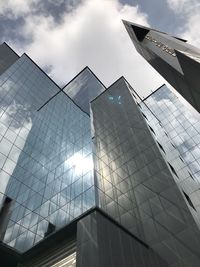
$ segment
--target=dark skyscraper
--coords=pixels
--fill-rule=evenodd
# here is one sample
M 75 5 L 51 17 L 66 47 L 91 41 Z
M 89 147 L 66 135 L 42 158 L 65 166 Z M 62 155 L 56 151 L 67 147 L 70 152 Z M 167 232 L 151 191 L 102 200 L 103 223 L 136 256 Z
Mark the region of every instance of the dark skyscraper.
M 133 42 L 138 52 L 161 74 L 199 113 L 200 111 L 200 89 L 199 85 L 200 81 L 199 75 L 200 69 L 200 50 L 188 44 L 185 40 L 171 36 L 165 33 L 149 28 L 132 23 L 127 21 L 123 21 L 131 39 Z
M 151 105 L 139 99 L 132 88 L 122 76 L 107 89 L 87 67 L 62 89 L 51 80 L 25 53 L 11 64 L 0 76 L 0 167 L 0 199 L 1 203 L 0 218 L 0 256 L 5 267 L 16 266 L 19 262 L 24 267 L 64 266 L 69 267 L 115 267 L 128 266 L 155 267 L 200 266 L 199 197 L 192 182 L 196 179 L 188 163 L 182 159 L 183 155 L 173 144 L 172 130 L 169 134 Z M 191 190 L 191 185 L 196 193 L 195 198 Z M 6 57 L 1 60 L 6 61 Z

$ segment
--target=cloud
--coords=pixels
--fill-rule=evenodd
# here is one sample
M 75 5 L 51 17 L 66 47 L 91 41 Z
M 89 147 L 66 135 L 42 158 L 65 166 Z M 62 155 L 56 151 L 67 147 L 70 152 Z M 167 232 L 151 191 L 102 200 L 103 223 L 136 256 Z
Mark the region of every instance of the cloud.
M 118 0 L 84 0 L 70 11 L 66 9 L 62 14 L 62 18 L 58 23 L 51 14 L 45 15 L 35 12 L 26 16 L 26 21 L 23 27 L 20 28 L 20 34 L 30 40 L 28 44 L 25 42 L 14 43 L 10 42 L 11 46 L 21 53 L 24 49 L 42 68 L 49 69 L 51 77 L 60 84 L 64 84 L 74 77 L 81 69 L 88 65 L 103 82 L 108 86 L 123 74 L 131 84 L 141 95 L 145 95 L 148 91 L 158 88 L 164 80 L 157 73 L 136 51 L 122 23 L 121 19 L 127 19 L 143 25 L 148 25 L 148 18 L 146 14 L 140 12 L 137 6 L 124 5 L 120 4 Z M 71 0 L 71 5 L 75 2 Z M 34 2 L 39 0 L 30 0 Z
M 186 0 L 167 0 L 169 6 L 174 12 L 178 13 L 182 13 L 184 11 L 189 9 L 190 7 L 191 9 L 191 5 L 192 3 L 190 2 L 194 2 L 197 0 L 188 0 L 190 1 Z
M 179 30 L 182 37 L 189 41 L 192 44 L 200 48 L 199 24 L 200 20 L 200 4 L 199 0 L 167 0 L 167 2 L 169 6 L 174 12 L 177 15 L 184 17 L 186 22 L 185 23 Z
M 185 28 L 185 32 L 183 33 L 183 37 L 187 39 L 190 43 L 200 48 L 200 37 L 199 33 L 200 21 L 200 7 L 198 7 L 198 12 L 192 13 L 191 17 L 189 17 L 188 22 Z
M 48 0 L 48 2 L 56 6 L 58 6 L 65 2 L 65 0 Z
M 30 0 L 26 1 L 22 0 L 1 0 L 0 3 L 0 14 L 7 17 L 14 19 L 20 16 L 26 15 L 26 14 L 31 12 L 32 10 L 33 12 L 34 5 L 38 3 L 40 1 L 38 0 Z

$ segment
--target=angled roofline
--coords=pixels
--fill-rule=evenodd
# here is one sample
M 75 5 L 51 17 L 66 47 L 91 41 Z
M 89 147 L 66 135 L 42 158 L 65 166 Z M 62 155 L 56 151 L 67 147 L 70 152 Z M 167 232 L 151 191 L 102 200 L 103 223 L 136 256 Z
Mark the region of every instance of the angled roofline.
M 92 102 L 98 98 L 100 96 L 107 90 L 115 84 L 121 80 L 123 80 L 130 85 L 130 86 L 133 90 L 134 92 L 141 101 L 142 101 L 142 97 L 138 94 L 132 86 L 123 75 L 121 76 L 116 80 L 108 87 L 107 87 L 105 91 L 104 91 L 99 95 L 90 102 Z
M 63 92 L 65 87 L 66 87 L 78 77 L 81 73 L 85 71 L 88 67 L 87 66 L 85 67 L 74 76 L 70 81 L 65 84 L 67 85 L 64 85 L 61 89 Z
M 35 66 L 36 65 L 37 68 L 44 74 L 45 74 L 46 77 L 54 83 L 54 85 L 56 85 L 61 92 L 61 89 L 59 85 L 44 71 L 31 57 L 30 59 L 30 56 L 25 53 L 23 53 L 22 56 L 25 55 L 31 62 L 32 60 L 32 64 L 33 62 Z
M 122 19 L 122 21 L 125 27 L 127 26 L 125 25 L 130 25 L 135 26 L 139 28 L 146 29 L 144 30 L 149 30 L 149 31 L 151 30 L 164 34 L 168 35 L 174 38 L 183 42 L 187 42 L 188 41 L 182 38 L 177 37 L 169 33 L 169 34 L 165 32 L 158 30 L 154 28 L 152 28 L 145 26 L 135 23 L 131 22 L 127 20 Z
M 40 67 L 39 66 L 38 64 L 25 53 L 24 52 L 22 56 L 25 55 L 39 70 L 52 82 L 56 85 L 57 88 L 58 86 L 59 91 L 57 92 L 46 101 L 42 106 L 37 109 L 37 111 L 39 111 L 47 104 L 56 96 L 60 93 L 62 92 L 63 93 L 77 106 L 80 110 L 89 116 L 85 111 L 81 109 L 81 107 L 77 105 L 71 97 L 70 99 L 70 96 L 65 93 L 62 89 L 48 74 Z M 84 70 L 86 68 L 85 66 Z M 74 79 L 73 77 L 72 81 Z M 71 82 L 70 80 L 69 84 Z M 76 76 L 78 76 L 77 74 Z
M 163 84 L 156 89 L 147 96 L 141 100 L 144 102 L 146 100 L 160 89 L 164 86 L 166 86 L 165 82 L 164 84 Z
M 20 57 L 9 45 L 5 42 L 1 43 L 4 44 L 14 53 L 19 57 Z
M 87 65 L 86 67 L 85 67 L 79 72 L 77 72 L 79 73 L 75 75 L 67 84 L 63 86 L 61 90 L 64 90 L 65 86 L 66 87 L 72 82 L 82 73 L 86 70 L 88 70 L 90 73 L 91 71 L 91 73 L 101 84 L 105 89 L 106 87 L 103 83 L 96 75 Z
M 63 91 L 65 90 L 61 90 L 61 92 L 65 94 L 78 108 L 89 117 L 91 116 L 79 106 L 66 92 Z M 60 93 L 60 92 L 59 91 L 59 93 Z
M 164 84 L 158 88 L 153 92 L 149 95 L 143 99 L 140 96 L 133 88 L 124 76 L 119 77 L 116 81 L 115 81 L 108 87 L 106 87 L 103 83 L 96 75 L 88 66 L 85 67 L 62 88 L 44 71 L 32 58 L 25 53 L 23 53 L 22 56 L 24 55 L 25 56 L 43 73 L 50 81 L 54 83 L 54 85 L 60 90 L 57 92 L 46 101 L 37 111 L 39 111 L 47 104 L 56 96 L 60 93 L 63 92 L 79 109 L 89 117 L 89 114 L 82 109 L 64 90 L 64 88 L 76 79 L 80 74 L 86 70 L 88 70 L 101 84 L 105 89 L 103 92 L 91 101 L 92 102 L 98 98 L 100 96 L 112 86 L 118 82 L 122 79 L 130 85 L 134 92 L 141 101 L 145 101 L 147 98 L 158 90 L 163 86 L 166 84 Z M 5 41 L 3 44 L 7 45 L 15 54 L 19 57 L 19 56 Z
M 103 87 L 107 88 L 104 84 L 97 76 L 91 69 L 91 68 L 87 66 L 87 68 L 92 74 L 101 84 Z
M 61 90 L 57 92 L 52 96 L 41 106 L 36 110 L 39 111 L 46 105 L 55 97 L 61 92 Z
M 127 80 L 123 77 L 125 76 L 122 76 L 120 77 L 112 83 L 109 87 L 105 88 L 106 89 L 102 92 L 96 97 L 91 101 L 89 102 L 91 103 L 96 100 L 97 100 L 97 98 L 101 96 L 103 94 L 115 84 L 121 80 L 122 79 L 126 81 Z
M 129 24 L 127 25 L 132 25 L 142 28 L 149 30 L 152 30 L 152 28 L 145 26 L 144 26 L 140 24 L 134 23 L 128 20 L 122 19 L 123 24 L 125 25 Z
M 115 81 L 104 91 L 90 102 L 91 103 L 96 100 L 104 93 L 110 88 L 121 80 L 125 81 L 133 90 L 134 92 L 140 100 L 140 101 L 144 103 L 144 104 L 152 114 L 158 121 L 158 122 L 162 123 L 161 122 L 157 117 L 148 106 L 144 101 L 146 98 L 142 99 L 142 98 L 135 90 L 127 80 L 124 76 L 122 76 Z M 166 84 L 164 84 L 158 88 L 152 93 L 150 94 L 152 94 L 156 91 L 158 90 Z
M 124 78 L 125 80 L 129 85 L 140 100 L 142 103 L 143 101 L 143 103 L 146 107 L 151 113 L 158 121 L 158 122 L 162 123 L 161 122 L 158 118 L 154 113 L 148 106 L 144 101 L 147 97 L 149 97 L 148 95 L 146 98 L 142 98 L 135 90 L 131 85 L 126 79 L 127 78 Z M 152 94 L 156 91 L 160 89 L 161 87 L 165 85 L 164 83 L 163 85 L 162 85 L 153 92 L 150 94 Z
M 138 98 L 142 101 L 142 98 L 132 86 L 127 80 L 128 79 L 124 78 L 125 80 L 132 89 Z
M 55 97 L 59 94 L 62 93 L 76 105 L 79 109 L 89 117 L 90 117 L 88 113 L 83 110 L 71 97 L 65 92 L 62 90 L 59 91 L 47 100 L 37 111 L 39 111 L 46 105 Z
M 134 23 L 130 21 L 122 19 L 123 24 L 126 25 L 131 25 L 135 26 L 139 28 L 145 29 L 151 31 L 149 30 L 153 30 L 161 33 L 166 34 L 166 33 L 153 28 L 147 27 L 149 26 L 144 26 L 140 24 Z

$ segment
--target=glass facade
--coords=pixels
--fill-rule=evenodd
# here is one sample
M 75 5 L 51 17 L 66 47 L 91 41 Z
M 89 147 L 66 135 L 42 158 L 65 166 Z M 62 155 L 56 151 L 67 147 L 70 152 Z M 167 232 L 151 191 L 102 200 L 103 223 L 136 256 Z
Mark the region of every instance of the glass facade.
M 0 76 L 0 206 L 0 237 L 3 242 L 21 252 L 25 252 L 47 236 L 67 224 L 93 207 L 97 206 L 139 239 L 145 242 L 172 266 L 200 266 L 199 198 L 199 128 L 198 114 L 192 113 L 165 87 L 158 90 L 144 101 L 140 101 L 123 77 L 106 89 L 87 67 L 61 90 L 53 81 L 42 72 L 28 56 L 24 54 Z M 54 266 L 75 266 L 76 262 L 76 253 L 58 263 Z
M 200 157 L 200 116 L 198 112 L 191 107 L 189 107 L 180 100 L 178 96 L 173 93 L 167 86 L 163 86 L 158 90 L 148 97 L 145 102 L 148 106 L 162 123 L 163 127 L 172 140 L 174 144 L 179 152 L 181 156 L 190 169 L 191 174 L 196 181 L 199 182 L 200 176 L 200 165 L 199 161 Z
M 1 204 L 5 205 L 5 196 L 12 200 L 9 219 L 6 223 L 7 227 L 3 241 L 21 251 L 27 250 L 44 237 L 50 223 L 55 225 L 56 229 L 64 225 L 94 205 L 94 188 L 90 118 L 76 106 L 69 97 L 64 94 L 25 54 L 1 76 L 1 107 L 0 128 L 1 132 L 0 153 L 1 170 L 0 177 L 0 190 Z M 48 104 L 44 104 L 51 98 Z
M 157 130 L 157 134 L 159 136 L 158 126 L 160 126 L 158 120 L 160 121 L 164 130 L 171 142 L 166 143 L 163 136 L 160 136 L 160 142 L 164 145 L 169 152 L 166 154 L 170 155 L 169 161 L 175 165 L 179 179 L 176 181 L 189 198 L 189 206 L 199 226 L 200 226 L 200 216 L 199 199 L 200 195 L 199 192 L 200 186 L 199 182 L 200 176 L 200 165 L 199 161 L 200 155 L 200 116 L 198 112 L 190 106 L 186 104 L 166 86 L 164 85 L 143 101 L 151 110 L 156 116 L 150 115 L 152 116 L 147 115 L 148 111 L 145 105 L 141 104 L 144 112 L 148 117 Z M 156 121 L 155 116 L 159 119 Z
M 171 266 L 197 266 L 193 263 L 200 263 L 200 254 L 198 248 L 200 244 L 200 234 L 186 200 L 184 194 L 177 185 L 178 179 L 184 179 L 180 170 L 185 167 L 184 163 L 180 160 L 178 151 L 169 153 L 165 145 L 163 148 L 160 138 L 165 136 L 165 143 L 170 142 L 162 127 L 158 130 L 163 132 L 157 140 L 153 127 L 150 124 L 151 118 L 141 112 L 129 90 L 129 87 L 122 78 L 91 103 L 94 124 L 95 170 L 97 182 L 99 201 L 99 206 L 106 212 L 136 236 L 143 240 L 159 253 Z M 176 150 L 172 145 L 171 150 Z
M 105 88 L 101 82 L 96 78 L 89 68 L 86 67 L 76 78 L 74 78 L 72 82 L 65 87 L 63 89 L 76 104 L 84 111 L 88 114 L 90 114 L 90 102 L 105 90 Z
M 19 56 L 5 43 L 1 43 L 3 44 L 0 44 L 0 75 L 7 69 L 17 60 L 18 60 Z

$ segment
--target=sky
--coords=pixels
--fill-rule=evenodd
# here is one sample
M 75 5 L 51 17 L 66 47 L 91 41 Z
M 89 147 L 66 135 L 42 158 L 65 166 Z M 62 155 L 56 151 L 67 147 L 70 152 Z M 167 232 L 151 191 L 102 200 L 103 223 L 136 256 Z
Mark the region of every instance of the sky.
M 142 25 L 149 26 L 186 39 L 192 44 L 200 48 L 200 37 L 199 33 L 200 21 L 200 0 L 0 0 L 0 42 L 6 42 L 20 55 L 25 52 L 57 83 L 62 87 L 68 82 L 80 71 L 86 66 L 90 67 L 91 69 L 107 87 L 123 75 L 140 95 L 144 97 L 164 83 L 165 81 L 136 51 L 121 20 L 125 19 Z

